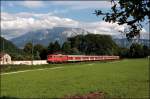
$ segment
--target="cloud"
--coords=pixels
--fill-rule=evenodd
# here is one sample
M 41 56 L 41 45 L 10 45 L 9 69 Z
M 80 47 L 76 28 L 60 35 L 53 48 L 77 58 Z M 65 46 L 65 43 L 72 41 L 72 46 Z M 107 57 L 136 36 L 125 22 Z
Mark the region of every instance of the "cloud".
M 27 13 L 10 14 L 8 13 L 1 13 L 1 16 L 2 20 L 1 25 L 3 30 L 18 29 L 36 29 L 51 28 L 57 26 L 74 27 L 78 25 L 78 22 L 74 20 L 67 18 L 62 18 L 55 16 L 51 15 L 51 13 L 43 14 Z
M 86 23 L 83 23 L 87 25 L 83 27 L 85 28 L 85 29 L 93 33 L 97 34 L 101 34 L 116 35 L 118 33 L 120 32 L 118 31 L 123 31 L 126 26 L 127 28 L 127 25 L 119 25 L 116 23 L 110 23 L 102 21 L 98 22 Z
M 128 26 L 126 25 L 119 25 L 116 23 L 110 23 L 102 21 L 94 22 L 82 22 L 78 21 L 68 18 L 64 18 L 56 16 L 55 16 L 51 13 L 31 13 L 25 12 L 13 14 L 11 13 L 2 12 L 1 15 L 1 29 L 4 36 L 8 39 L 10 39 L 24 34 L 30 31 L 44 29 L 50 29 L 56 27 L 67 27 L 82 28 L 92 33 L 99 34 L 116 35 L 123 35 L 118 31 L 124 31 L 124 29 Z M 147 35 L 147 32 L 144 28 L 142 31 L 142 34 Z
M 42 7 L 46 4 L 42 1 L 23 1 L 19 2 L 19 4 L 28 8 L 37 8 Z
M 79 27 L 87 29 L 99 30 L 105 32 L 111 32 L 111 30 L 118 30 L 119 32 L 119 29 L 122 30 L 124 29 L 124 26 L 119 26 L 118 24 L 114 23 L 108 23 L 103 21 L 97 22 L 81 22 L 74 20 L 73 20 L 69 18 L 63 18 L 55 16 L 54 17 L 52 13 L 45 13 L 47 14 L 39 13 L 31 13 L 25 12 L 14 14 L 13 14 L 2 12 L 1 15 L 1 25 L 3 30 L 14 29 L 30 29 L 30 28 L 34 29 L 51 28 L 56 26 L 73 27 Z
M 44 14 L 28 13 L 27 12 L 25 13 L 12 14 L 3 12 L 1 14 L 1 28 L 3 32 L 4 33 L 8 33 L 6 34 L 10 35 L 10 33 L 14 33 L 15 31 L 16 36 L 17 36 L 21 35 L 25 33 L 24 31 L 27 31 L 25 32 L 41 29 L 49 29 L 57 26 L 70 27 L 77 27 L 79 23 L 77 21 L 67 18 L 63 18 L 51 15 L 51 13 Z M 5 34 L 4 34 L 2 35 L 7 35 Z M 18 30 L 19 32 L 16 31 Z M 12 31 L 10 32 L 7 31 Z M 13 38 L 12 36 L 11 38 Z

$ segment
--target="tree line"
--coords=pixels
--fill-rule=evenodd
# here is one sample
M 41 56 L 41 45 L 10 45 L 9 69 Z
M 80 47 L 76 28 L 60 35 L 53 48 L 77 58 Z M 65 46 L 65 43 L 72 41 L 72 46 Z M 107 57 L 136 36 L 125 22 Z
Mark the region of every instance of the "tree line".
M 41 44 L 37 44 L 33 46 L 31 42 L 27 43 L 24 47 L 23 51 L 26 53 L 28 53 L 29 58 L 30 57 L 33 55 L 34 55 L 34 59 L 46 59 L 48 54 L 60 54 L 58 53 L 64 54 L 81 55 L 118 55 L 119 51 L 119 48 L 116 43 L 112 40 L 111 36 L 105 35 L 91 34 L 87 34 L 89 35 L 76 35 L 78 36 L 68 38 L 68 40 L 61 45 L 57 42 L 59 41 L 52 42 L 51 41 L 47 47 L 45 47 Z
M 146 45 L 142 45 L 137 43 L 133 43 L 130 47 L 131 48 L 120 48 L 120 52 L 119 55 L 123 58 L 143 58 L 149 56 L 150 56 L 150 47 L 149 49 Z
M 32 54 L 34 55 L 34 59 L 46 59 L 48 54 L 63 54 L 80 55 L 118 55 L 123 58 L 140 58 L 145 57 L 149 55 L 150 55 L 150 48 L 147 47 L 147 46 L 136 43 L 134 43 L 129 47 L 131 48 L 122 48 L 117 45 L 112 39 L 111 36 L 105 35 L 93 34 L 90 34 L 86 35 L 76 35 L 78 36 L 68 38 L 68 40 L 61 45 L 57 42 L 59 41 L 52 42 L 51 41 L 47 47 L 46 47 L 40 44 L 37 44 L 33 46 L 31 42 L 27 43 L 24 47 L 23 51 L 26 53 L 28 53 L 28 57 L 27 58 L 31 59 Z

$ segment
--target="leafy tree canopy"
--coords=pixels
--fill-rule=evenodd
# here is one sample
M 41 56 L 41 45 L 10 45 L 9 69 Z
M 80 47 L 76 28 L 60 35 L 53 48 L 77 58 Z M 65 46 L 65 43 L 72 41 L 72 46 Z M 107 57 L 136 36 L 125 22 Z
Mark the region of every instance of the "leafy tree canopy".
M 74 37 L 69 38 L 68 41 L 70 42 L 71 46 L 72 49 L 76 49 L 82 53 L 79 54 L 95 55 L 116 55 L 118 52 L 118 47 L 112 39 L 111 36 L 105 35 L 93 34 L 89 34 L 84 36 L 82 35 L 78 35 Z M 73 50 L 73 52 L 78 52 L 74 50 Z
M 53 42 L 55 43 L 51 42 L 50 43 L 48 46 L 48 53 L 51 54 L 58 52 L 61 50 L 60 43 L 59 45 L 58 41 Z
M 41 52 L 44 48 L 44 46 L 40 44 L 36 44 L 35 46 L 34 44 L 34 52 L 38 52 L 36 51 Z
M 33 46 L 31 42 L 27 43 L 25 44 L 27 45 L 25 45 L 23 50 L 25 50 L 23 51 L 29 54 L 32 54 L 32 50 Z
M 144 53 L 142 46 L 142 45 L 135 43 L 133 43 L 130 47 L 130 57 L 135 57 L 135 58 L 139 57 L 143 57 Z
M 70 54 L 70 52 L 71 46 L 69 42 L 64 42 L 61 49 L 65 54 Z
M 109 22 L 114 22 L 112 23 L 116 22 L 120 25 L 127 24 L 129 26 L 128 29 L 127 29 L 122 32 L 126 33 L 127 40 L 128 38 L 129 40 L 135 37 L 136 36 L 140 36 L 140 31 L 141 31 L 143 26 L 142 25 L 141 23 L 147 18 L 150 19 L 150 1 L 148 0 L 119 0 L 119 2 L 116 0 L 111 0 L 111 1 L 113 5 L 111 8 L 111 12 L 106 12 L 108 13 L 103 12 L 100 10 L 95 10 L 95 14 L 98 16 L 101 15 L 105 15 L 105 17 L 103 19 L 104 21 Z

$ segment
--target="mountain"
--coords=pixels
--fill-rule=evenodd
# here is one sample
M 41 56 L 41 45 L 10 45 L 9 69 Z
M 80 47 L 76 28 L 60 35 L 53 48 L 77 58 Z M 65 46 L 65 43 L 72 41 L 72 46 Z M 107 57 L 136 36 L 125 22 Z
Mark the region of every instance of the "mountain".
M 136 42 L 137 43 L 148 46 L 150 49 L 150 40 L 146 39 L 138 39 L 140 40 L 135 39 L 135 41 L 133 38 L 133 41 L 129 41 L 125 38 L 121 39 L 117 38 L 113 38 L 113 39 L 116 43 L 117 44 L 121 47 L 124 47 L 129 48 L 131 44 Z
M 55 27 L 51 29 L 44 29 L 33 31 L 28 32 L 23 35 L 20 36 L 12 39 L 11 40 L 17 47 L 22 48 L 23 48 L 26 43 L 29 42 L 33 42 L 33 44 L 41 44 L 45 46 L 49 46 L 47 45 L 51 42 L 53 42 L 57 40 L 60 44 L 64 44 L 62 43 L 67 40 L 68 37 L 70 37 L 80 34 L 89 34 L 89 32 L 84 30 L 80 28 L 76 28 L 64 27 Z M 118 34 L 119 35 L 111 35 L 113 39 L 118 45 L 122 47 L 126 47 L 129 48 L 132 43 L 133 42 L 129 42 L 126 38 L 121 38 L 122 36 Z M 147 39 L 139 39 L 139 43 L 149 46 L 150 45 L 150 41 Z
M 11 39 L 12 42 L 17 46 L 21 48 L 25 46 L 24 45 L 28 42 L 33 42 L 33 44 L 41 44 L 46 46 L 51 42 L 53 42 L 57 40 L 61 45 L 64 41 L 66 41 L 68 37 L 74 36 L 80 34 L 87 34 L 88 32 L 80 28 L 76 28 L 60 27 L 55 27 L 51 29 L 45 29 L 33 31 L 26 33 L 23 35 L 16 38 Z

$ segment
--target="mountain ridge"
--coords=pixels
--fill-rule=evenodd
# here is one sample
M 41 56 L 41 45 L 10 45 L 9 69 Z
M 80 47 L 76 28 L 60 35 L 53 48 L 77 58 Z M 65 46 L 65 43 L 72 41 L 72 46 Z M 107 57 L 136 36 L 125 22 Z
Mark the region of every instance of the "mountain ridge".
M 91 33 L 83 29 L 79 28 L 62 27 L 55 27 L 51 29 L 42 29 L 34 31 L 27 32 L 27 33 L 15 38 L 14 38 L 9 41 L 12 41 L 17 47 L 22 48 L 23 48 L 26 43 L 31 42 L 34 44 L 41 44 L 45 46 L 49 46 L 47 45 L 51 42 L 57 41 L 56 40 L 62 45 L 67 39 L 69 37 L 75 36 L 81 34 L 86 35 L 84 34 L 89 34 Z M 120 46 L 123 47 L 129 47 L 131 45 L 129 41 L 125 38 L 121 38 L 117 37 L 120 35 L 111 35 L 113 40 Z M 139 39 L 139 42 L 142 44 L 149 46 L 150 42 L 149 40 L 143 39 Z M 102 34 L 100 35 L 105 35 L 103 34 Z
M 11 39 L 11 40 L 15 45 L 19 47 L 23 47 L 27 42 L 33 42 L 35 44 L 41 44 L 45 46 L 46 46 L 51 42 L 52 42 L 57 40 L 61 45 L 64 41 L 66 41 L 68 37 L 74 36 L 80 34 L 87 34 L 88 32 L 80 28 L 75 28 L 59 27 L 54 27 L 56 28 L 48 29 L 43 29 L 29 32 L 21 36 Z

